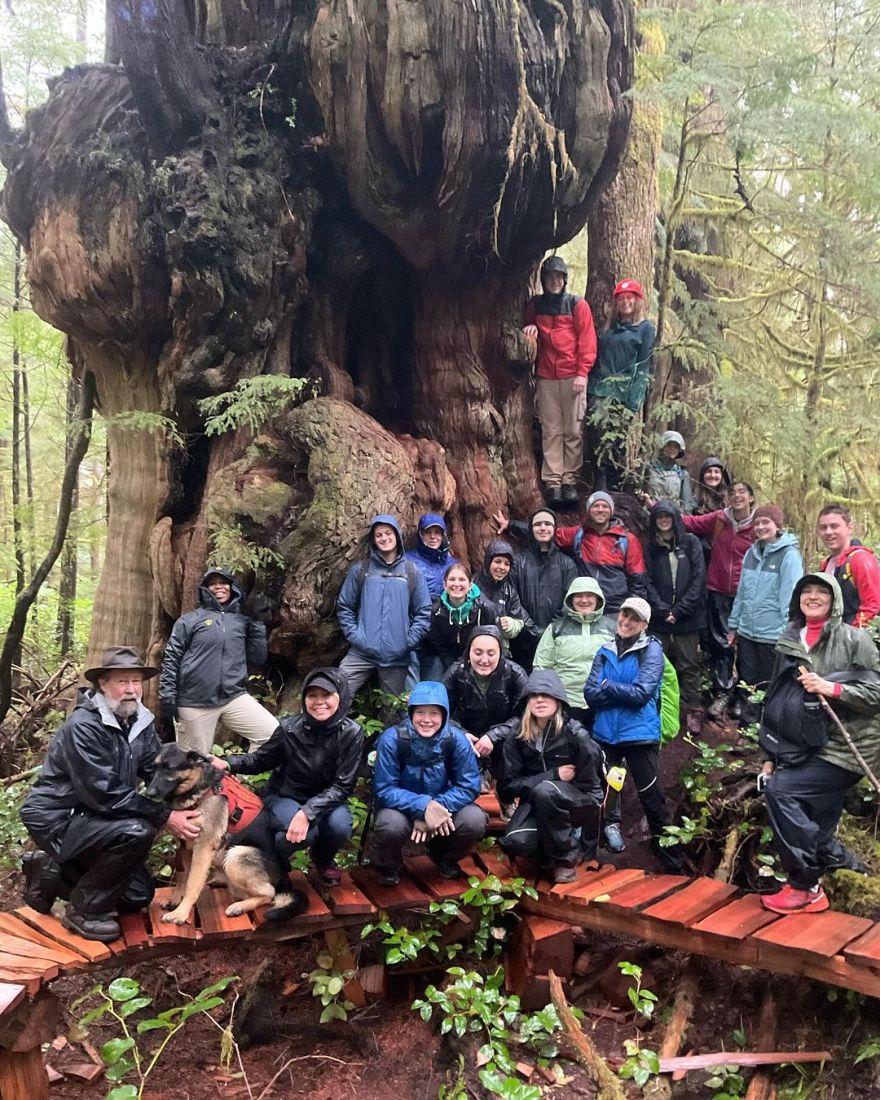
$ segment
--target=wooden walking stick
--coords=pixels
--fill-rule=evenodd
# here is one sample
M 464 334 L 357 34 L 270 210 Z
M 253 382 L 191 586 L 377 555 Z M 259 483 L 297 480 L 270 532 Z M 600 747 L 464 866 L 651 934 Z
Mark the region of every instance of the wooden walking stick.
M 875 790 L 880 794 L 880 782 L 872 771 L 864 757 L 856 745 L 852 737 L 824 696 L 816 693 L 824 710 L 840 733 L 859 765 L 861 769 Z M 803 665 L 799 665 L 800 674 L 805 674 L 811 671 Z

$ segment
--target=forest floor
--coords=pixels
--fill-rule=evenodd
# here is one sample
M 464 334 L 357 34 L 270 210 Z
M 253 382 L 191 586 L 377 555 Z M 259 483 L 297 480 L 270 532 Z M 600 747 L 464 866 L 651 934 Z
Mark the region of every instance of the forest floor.
M 307 1096 L 316 1100 L 434 1100 L 441 1088 L 453 1086 L 463 1065 L 466 1092 L 446 1096 L 487 1096 L 477 1078 L 475 1039 L 453 1044 L 409 1007 L 428 982 L 441 980 L 442 971 L 416 975 L 391 974 L 386 998 L 350 1013 L 349 1022 L 318 1023 L 320 1005 L 312 996 L 307 978 L 321 944 L 307 940 L 266 947 L 231 941 L 220 948 L 102 969 L 99 979 L 106 982 L 123 975 L 135 978 L 157 1012 L 178 1005 L 210 983 L 235 973 L 242 999 L 256 980 L 265 981 L 273 1031 L 240 1052 L 241 1065 L 223 1066 L 223 1031 L 230 1022 L 233 996 L 212 1015 L 195 1014 L 158 1063 L 143 1093 L 145 1100 L 271 1100 L 278 1097 Z M 880 1057 L 854 1065 L 857 1049 L 880 1034 L 878 1002 L 804 980 L 773 978 L 773 992 L 781 1016 L 776 1041 L 779 1049 L 830 1050 L 834 1059 L 824 1067 L 783 1068 L 774 1072 L 779 1099 L 874 1100 L 880 1095 Z M 624 1041 L 636 1038 L 654 1050 L 662 1038 L 664 1011 L 672 1000 L 689 957 L 623 938 L 590 933 L 579 938 L 579 951 L 590 952 L 588 977 L 614 971 L 622 958 L 643 967 L 643 985 L 658 995 L 658 1021 L 639 1030 L 624 998 L 616 1003 L 607 983 L 596 980 L 575 1001 L 587 1013 L 582 1022 L 603 1055 L 623 1057 Z M 770 976 L 705 960 L 700 963 L 699 1001 L 682 1053 L 756 1049 L 759 1010 Z M 109 1087 L 101 1078 L 89 1083 L 64 1074 L 75 1063 L 89 1063 L 78 1036 L 47 1055 L 48 1064 L 66 1076 L 51 1087 L 52 1100 L 103 1100 Z M 613 859 L 617 865 L 658 869 L 644 834 L 637 803 L 629 785 L 623 801 L 627 850 Z M 52 984 L 72 1025 L 87 1009 L 70 1007 L 95 985 L 95 974 L 66 976 Z M 594 1098 L 596 1086 L 574 1062 L 562 1059 L 565 1084 L 544 1087 L 545 1096 Z M 693 750 L 681 739 L 663 749 L 663 775 L 673 803 L 679 795 L 679 776 Z M 676 1100 L 696 1100 L 725 1092 L 725 1088 L 707 1086 L 709 1072 L 693 1072 L 673 1087 Z M 20 877 L 14 870 L 0 878 L 0 904 L 5 909 L 19 903 Z M 92 1024 L 87 1040 L 95 1049 L 120 1033 L 115 1025 Z M 744 1096 L 746 1084 L 727 1080 L 726 1097 Z M 629 1083 L 628 1096 L 640 1096 L 639 1088 Z M 612 1018 L 594 1015 L 611 1009 Z M 722 731 L 706 732 L 715 741 Z

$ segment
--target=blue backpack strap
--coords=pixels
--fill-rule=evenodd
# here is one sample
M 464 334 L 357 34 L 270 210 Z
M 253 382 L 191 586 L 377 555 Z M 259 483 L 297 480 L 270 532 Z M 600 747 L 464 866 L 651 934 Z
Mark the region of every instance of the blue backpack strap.
M 578 558 L 580 555 L 580 550 L 584 536 L 584 531 L 582 526 L 580 526 L 574 536 L 572 549 L 574 558 Z

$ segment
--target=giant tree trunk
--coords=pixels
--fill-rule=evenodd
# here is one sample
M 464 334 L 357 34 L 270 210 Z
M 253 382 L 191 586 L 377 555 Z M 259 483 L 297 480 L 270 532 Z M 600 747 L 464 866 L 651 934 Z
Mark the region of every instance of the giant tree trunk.
M 96 600 L 89 657 L 109 643 L 131 643 L 158 656 L 172 619 L 194 599 L 194 581 L 213 553 L 241 542 L 241 561 L 255 561 L 257 547 L 274 555 L 265 583 L 281 598 L 271 651 L 292 669 L 339 652 L 331 611 L 338 585 L 373 511 L 395 511 L 408 526 L 428 507 L 449 513 L 457 552 L 475 562 L 489 532 L 489 513 L 500 505 L 521 512 L 538 500 L 526 347 L 518 327 L 529 274 L 543 253 L 577 233 L 617 166 L 627 137 L 632 27 L 628 0 L 517 0 L 318 3 L 316 7 L 227 0 L 191 10 L 180 0 L 114 0 L 113 45 L 123 64 L 82 67 L 55 82 L 46 106 L 30 114 L 25 134 L 6 149 L 5 215 L 27 250 L 32 299 L 39 313 L 70 334 L 83 361 L 96 375 L 101 410 L 110 418 L 110 547 Z M 260 429 L 207 438 L 198 401 L 268 372 L 314 379 L 320 395 L 297 408 L 275 409 Z M 156 415 L 174 419 L 186 446 L 173 448 Z

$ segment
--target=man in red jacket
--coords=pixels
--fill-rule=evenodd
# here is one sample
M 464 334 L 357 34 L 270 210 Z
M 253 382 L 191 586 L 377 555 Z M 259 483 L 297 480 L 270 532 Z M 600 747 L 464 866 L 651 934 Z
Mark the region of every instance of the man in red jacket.
M 534 297 L 527 303 L 524 313 L 524 333 L 537 342 L 536 405 L 541 424 L 543 456 L 542 475 L 548 505 L 573 504 L 578 498 L 577 488 L 583 461 L 583 422 L 585 414 L 587 376 L 596 359 L 597 343 L 592 314 L 584 299 L 566 292 L 568 269 L 561 257 L 550 257 L 541 265 L 542 294 Z
M 829 552 L 829 557 L 822 562 L 820 572 L 833 574 L 839 583 L 844 599 L 843 621 L 858 628 L 866 626 L 880 611 L 880 567 L 873 551 L 853 538 L 853 520 L 848 510 L 840 504 L 829 504 L 820 511 L 817 523 L 818 534 Z

